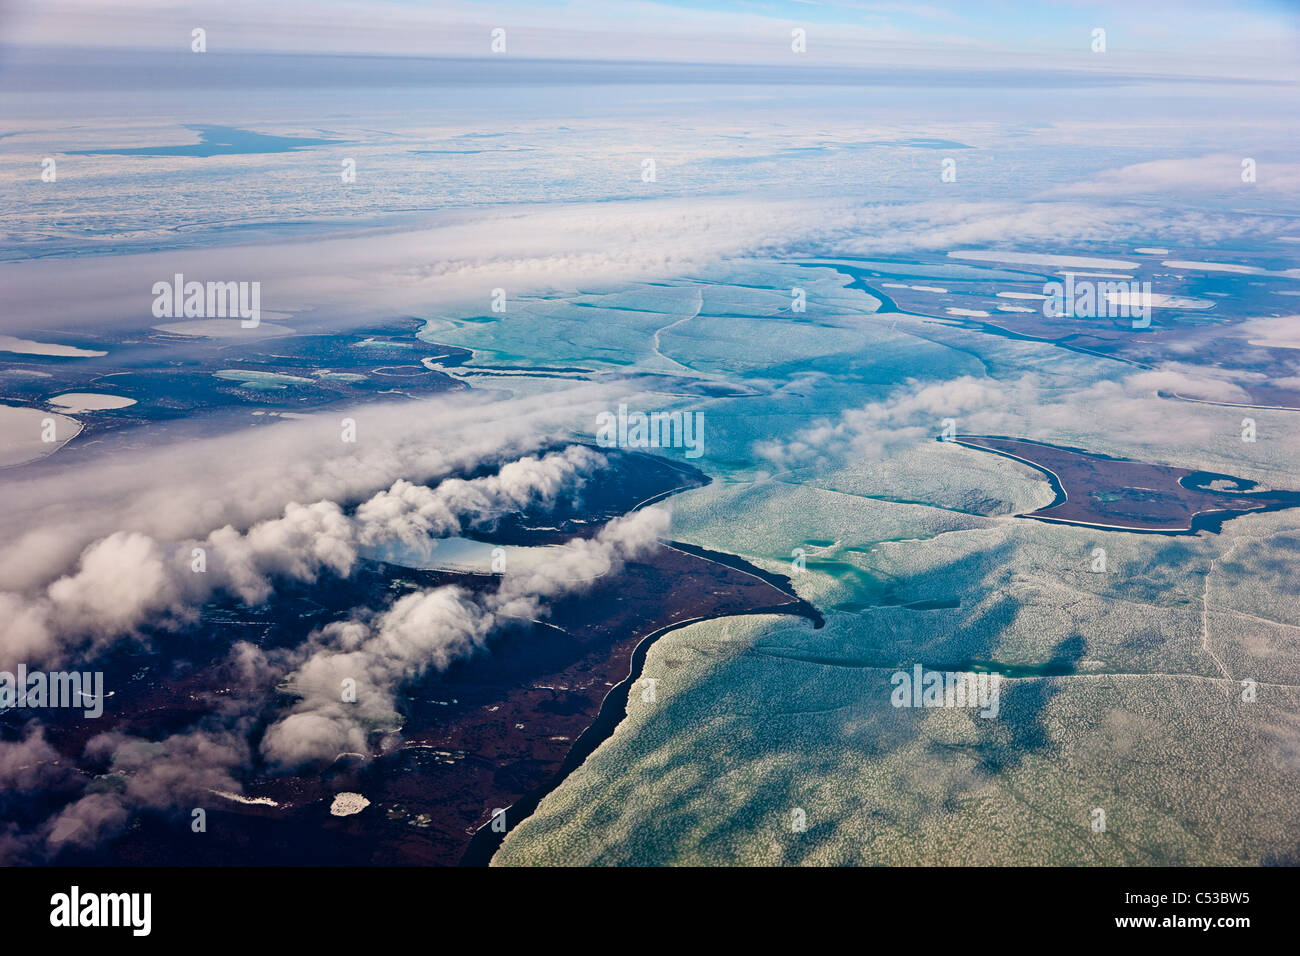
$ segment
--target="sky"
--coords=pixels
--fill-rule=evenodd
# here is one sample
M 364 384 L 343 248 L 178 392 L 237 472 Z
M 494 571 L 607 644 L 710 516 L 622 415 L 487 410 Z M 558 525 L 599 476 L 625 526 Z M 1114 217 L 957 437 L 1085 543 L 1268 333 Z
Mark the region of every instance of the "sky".
M 929 3 L 874 3 L 863 0 L 679 0 L 531 0 L 525 3 L 488 3 L 471 0 L 286 0 L 272 4 L 248 0 L 128 0 L 110 5 L 90 0 L 0 0 L 0 36 L 6 45 L 188 49 L 192 28 L 206 29 L 210 51 L 262 50 L 427 56 L 489 56 L 492 29 L 506 30 L 506 55 L 543 58 L 618 59 L 737 63 L 792 63 L 875 66 L 883 64 L 1047 67 L 1126 70 L 1162 74 L 1293 77 L 1300 44 L 1300 5 L 1293 0 L 1175 0 L 1012 3 L 1001 0 L 957 0 Z M 1094 29 L 1106 30 L 1106 58 L 1092 50 Z M 791 33 L 806 30 L 806 54 L 791 51 Z

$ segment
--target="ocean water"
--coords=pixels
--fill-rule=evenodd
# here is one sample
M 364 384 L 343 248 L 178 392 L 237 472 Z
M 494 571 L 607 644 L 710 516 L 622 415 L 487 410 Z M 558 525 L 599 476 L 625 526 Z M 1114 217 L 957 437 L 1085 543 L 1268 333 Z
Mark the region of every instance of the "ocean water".
M 187 125 L 183 128 L 198 135 L 199 142 L 194 144 L 147 146 L 81 150 L 70 150 L 68 155 L 110 155 L 164 157 L 169 156 L 209 157 L 218 156 L 286 152 L 316 146 L 339 144 L 339 140 L 276 136 L 225 126 Z

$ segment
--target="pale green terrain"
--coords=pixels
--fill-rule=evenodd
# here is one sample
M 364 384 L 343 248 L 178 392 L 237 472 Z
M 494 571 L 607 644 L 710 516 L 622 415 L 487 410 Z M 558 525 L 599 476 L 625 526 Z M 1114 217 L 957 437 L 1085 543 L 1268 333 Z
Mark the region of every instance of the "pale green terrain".
M 1108 454 L 1231 474 L 1277 488 L 1296 488 L 1298 415 L 1258 409 L 1259 442 L 1239 441 L 1240 410 L 1159 398 L 1130 366 L 917 317 L 876 312 L 878 303 L 831 272 L 786 265 L 743 266 L 710 285 L 691 280 L 612 293 L 568 293 L 516 303 L 508 315 L 467 322 L 432 319 L 424 337 L 480 350 L 471 364 L 577 365 L 592 374 L 650 372 L 637 396 L 705 412 L 707 487 L 674 497 L 674 538 L 738 555 L 794 579 L 798 592 L 826 614 L 826 627 L 770 616 L 704 622 L 670 633 L 652 648 L 643 673 L 658 680 L 655 702 L 634 693 L 619 730 L 506 838 L 495 864 L 1158 864 L 1300 863 L 1300 606 L 1292 561 L 1300 540 L 1300 511 L 1236 517 L 1218 534 L 1167 536 L 1052 525 L 1016 517 L 1051 503 L 1053 494 L 1042 473 L 1010 460 L 934 441 L 945 416 L 963 432 L 1017 435 Z M 985 720 L 971 710 L 894 708 L 889 675 L 916 662 L 938 669 L 986 668 L 1005 674 L 999 716 Z M 807 289 L 808 312 L 791 314 L 789 287 Z M 735 394 L 701 395 L 700 384 L 733 386 Z M 1105 573 L 1091 568 L 1097 547 L 1106 549 Z M 548 384 L 534 377 L 522 389 L 543 395 Z M 1245 679 L 1256 681 L 1257 699 L 1242 700 Z M 1095 809 L 1105 811 L 1104 833 L 1091 827 Z M 802 549 L 806 571 L 791 568 L 794 549 Z M 796 808 L 806 815 L 806 831 L 791 826 Z M 957 606 L 906 608 L 917 601 Z

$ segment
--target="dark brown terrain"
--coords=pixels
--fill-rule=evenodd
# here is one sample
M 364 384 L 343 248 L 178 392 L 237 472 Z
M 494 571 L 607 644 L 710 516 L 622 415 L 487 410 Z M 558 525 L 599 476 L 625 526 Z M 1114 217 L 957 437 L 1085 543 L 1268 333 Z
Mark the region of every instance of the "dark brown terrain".
M 1023 439 L 985 436 L 958 436 L 958 444 L 1014 458 L 1049 474 L 1058 499 L 1047 507 L 1028 513 L 1025 517 L 1111 529 L 1187 534 L 1202 529 L 1217 531 L 1224 520 L 1249 512 L 1300 506 L 1300 493 L 1289 491 L 1250 491 L 1254 483 L 1233 477 L 1156 464 L 1108 457 Z
M 243 773 L 243 796 L 274 800 L 275 804 L 242 803 L 209 793 L 197 804 L 207 810 L 207 833 L 190 834 L 188 811 L 140 812 L 124 834 L 90 851 L 65 853 L 58 862 L 154 864 L 457 864 L 477 831 L 498 808 L 529 805 L 560 780 L 562 767 L 614 688 L 627 680 L 638 644 L 683 623 L 719 616 L 768 612 L 804 616 L 820 627 L 818 612 L 793 594 L 786 579 L 766 574 L 734 557 L 664 542 L 652 553 L 595 582 L 588 590 L 553 601 L 539 621 L 522 621 L 492 638 L 488 650 L 404 687 L 399 706 L 404 721 L 398 739 L 375 740 L 373 751 L 287 777 L 263 766 Z M 347 579 L 283 586 L 270 604 L 252 609 L 229 603 L 206 607 L 199 625 L 181 634 L 157 634 L 147 646 L 123 650 L 101 665 L 114 695 L 98 721 L 58 715 L 46 728 L 48 740 L 89 777 L 106 770 L 81 756 L 91 736 L 113 730 L 153 740 L 209 723 L 232 682 L 226 655 L 234 641 L 250 641 L 268 650 L 300 644 L 306 632 L 359 606 L 382 606 L 403 593 L 453 584 L 478 594 L 496 589 L 497 575 L 419 570 L 369 562 Z M 581 505 L 560 505 L 544 515 L 507 515 L 486 537 L 498 542 L 539 543 L 595 534 L 610 517 L 639 502 L 707 482 L 700 472 L 652 456 L 612 454 L 612 465 L 588 488 Z M 339 792 L 360 792 L 371 804 L 353 816 L 331 816 L 330 803 Z M 581 750 L 587 754 L 622 714 L 620 696 Z M 294 700 L 283 696 L 261 719 L 261 727 Z

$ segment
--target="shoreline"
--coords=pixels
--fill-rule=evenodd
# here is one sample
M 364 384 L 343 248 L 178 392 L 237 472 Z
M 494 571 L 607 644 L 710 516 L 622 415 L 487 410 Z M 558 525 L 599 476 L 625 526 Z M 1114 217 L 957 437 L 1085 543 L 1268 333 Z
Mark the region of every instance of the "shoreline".
M 505 808 L 506 832 L 492 831 L 490 820 L 476 830 L 457 865 L 464 867 L 487 867 L 513 826 L 530 818 L 544 799 L 557 789 L 611 736 L 626 716 L 626 707 L 632 686 L 639 680 L 650 649 L 660 638 L 677 629 L 693 624 L 722 618 L 764 614 L 779 614 L 805 618 L 813 622 L 815 629 L 824 625 L 824 619 L 814 606 L 796 595 L 792 602 L 733 613 L 706 615 L 669 624 L 646 635 L 635 646 L 629 659 L 628 672 L 604 697 L 594 719 L 575 741 L 551 779 Z

